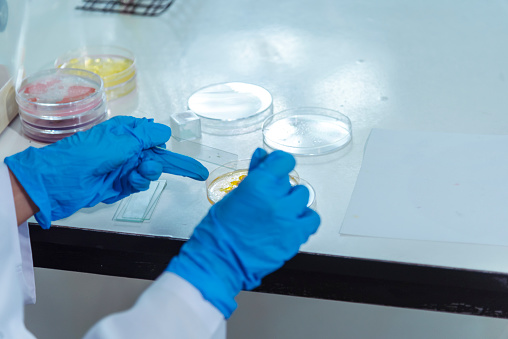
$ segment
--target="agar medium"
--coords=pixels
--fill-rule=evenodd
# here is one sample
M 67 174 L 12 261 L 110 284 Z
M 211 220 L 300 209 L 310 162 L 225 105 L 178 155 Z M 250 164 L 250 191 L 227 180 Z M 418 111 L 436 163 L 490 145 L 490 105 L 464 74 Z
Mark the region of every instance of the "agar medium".
M 239 82 L 227 82 L 229 83 L 214 84 L 201 89 L 192 94 L 188 100 L 188 108 L 200 117 L 202 130 L 205 133 L 220 135 L 237 135 L 251 132 L 260 129 L 262 123 L 266 118 L 272 114 L 272 97 L 270 93 L 262 87 L 251 84 Z
M 250 160 L 240 160 L 227 163 L 212 171 L 206 181 L 208 201 L 213 205 L 222 199 L 226 195 L 238 186 L 243 179 L 248 175 L 248 171 Z M 317 206 L 316 194 L 314 188 L 307 181 L 302 179 L 297 172 L 293 170 L 289 175 L 290 182 L 292 186 L 301 185 L 305 186 L 309 191 L 309 198 L 307 207 L 316 210 Z
M 55 61 L 56 68 L 75 68 L 90 71 L 98 75 L 103 79 L 106 95 L 108 100 L 113 100 L 124 96 L 133 91 L 136 87 L 136 77 L 135 58 L 132 52 L 124 48 L 113 46 L 88 46 L 80 49 L 67 52 Z
M 89 71 L 76 69 L 50 69 L 33 74 L 24 79 L 16 93 L 16 100 L 19 110 L 23 132 L 28 137 L 34 140 L 46 143 L 52 143 L 77 132 L 86 130 L 106 119 L 107 109 L 103 83 L 99 76 Z
M 207 195 L 208 200 L 212 205 L 219 201 L 226 195 L 238 186 L 240 183 L 248 174 L 250 159 L 244 159 L 231 162 L 225 164 L 212 171 L 206 181 Z M 294 170 L 289 173 L 289 179 L 292 186 L 298 185 L 300 181 L 298 173 Z
M 327 154 L 343 148 L 352 140 L 352 130 L 350 118 L 337 111 L 329 109 L 314 107 L 300 107 L 302 108 L 289 109 L 273 115 L 267 118 L 262 125 L 263 141 L 269 148 L 285 151 L 294 155 L 307 156 Z

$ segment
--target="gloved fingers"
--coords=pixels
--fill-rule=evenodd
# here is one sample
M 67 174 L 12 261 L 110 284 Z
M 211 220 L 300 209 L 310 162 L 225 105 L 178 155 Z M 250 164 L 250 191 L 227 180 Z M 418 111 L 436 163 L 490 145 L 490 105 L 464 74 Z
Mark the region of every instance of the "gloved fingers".
M 281 151 L 274 151 L 267 156 L 259 165 L 257 169 L 265 171 L 278 178 L 284 177 L 288 175 L 294 168 L 296 164 L 294 157 L 288 153 Z
M 272 173 L 256 168 L 242 181 L 234 191 L 238 190 L 242 194 L 247 194 L 251 196 L 251 198 L 258 197 L 255 199 L 261 199 L 261 201 L 270 200 L 270 201 L 282 199 L 288 195 L 292 187 L 288 175 L 280 177 L 275 177 Z
M 115 136 L 115 141 L 116 142 L 104 145 L 97 145 L 101 147 L 96 147 L 95 152 L 102 152 L 102 148 L 107 148 L 107 152 L 103 152 L 102 157 L 101 155 L 102 162 L 98 162 L 95 167 L 93 174 L 99 176 L 107 174 L 127 164 L 137 164 L 139 151 L 137 150 L 135 145 L 137 141 L 133 142 L 132 137 L 127 134 L 122 134 Z
M 286 220 L 282 223 L 283 227 L 279 233 L 284 234 L 284 240 L 277 243 L 272 243 L 276 248 L 280 250 L 280 258 L 285 261 L 291 258 L 298 253 L 298 251 L 302 244 L 306 243 L 312 234 L 316 232 L 320 223 L 320 218 L 318 214 L 310 208 L 306 208 L 302 215 L 298 219 Z
M 150 185 L 151 181 L 157 180 L 161 175 L 163 170 L 162 166 L 159 162 L 152 160 L 148 160 L 146 161 L 142 161 L 140 165 L 128 175 L 128 180 L 133 189 L 137 191 L 143 191 L 148 189 Z
M 148 189 L 151 181 L 143 176 L 135 170 L 132 170 L 128 177 L 128 181 L 131 186 L 136 192 L 139 191 L 144 191 Z
M 159 148 L 153 148 L 143 152 L 146 154 L 153 160 L 160 162 L 163 168 L 163 172 L 191 178 L 196 180 L 203 181 L 207 179 L 209 174 L 207 169 L 200 163 L 196 160 L 190 157 Z
M 171 134 L 170 128 L 164 125 L 153 123 L 151 119 L 140 119 L 129 116 L 117 116 L 106 121 L 98 125 L 87 131 L 77 133 L 70 137 L 61 140 L 62 144 L 54 144 L 62 152 L 65 150 L 76 152 L 83 152 L 94 151 L 93 155 L 97 165 L 94 174 L 99 176 L 106 174 L 134 160 L 136 162 L 142 148 L 147 143 L 153 142 L 159 144 L 164 144 L 169 138 Z M 108 142 L 108 137 L 114 138 L 114 142 Z
M 306 209 L 309 199 L 309 191 L 306 187 L 301 185 L 296 186 L 291 188 L 288 195 L 277 201 L 277 211 L 283 216 L 291 218 L 296 218 L 302 215 Z
M 285 260 L 289 259 L 297 253 L 301 245 L 307 242 L 311 235 L 315 233 L 319 227 L 320 219 L 318 214 L 309 208 L 307 208 L 303 215 L 300 218 L 287 223 L 286 224 L 285 236 L 286 240 L 277 245 L 288 256 L 283 259 Z
M 116 116 L 100 124 L 103 125 L 114 125 L 119 126 L 121 125 L 131 127 L 129 128 L 134 128 L 138 126 L 147 122 L 149 123 L 153 123 L 154 119 L 142 118 L 138 118 L 131 116 Z
M 138 120 L 143 120 L 130 116 L 116 116 L 100 124 L 103 125 L 126 125 L 130 127 L 135 127 L 136 124 Z
M 140 175 L 149 180 L 154 181 L 158 179 L 161 175 L 163 171 L 163 166 L 159 162 L 152 160 L 148 160 L 146 161 L 142 161 L 140 165 L 138 166 L 137 170 Z
M 258 167 L 259 164 L 266 158 L 267 154 L 267 153 L 264 149 L 258 148 L 257 148 L 253 154 L 250 161 L 249 170 L 250 171 Z
M 146 150 L 156 146 L 162 144 L 166 143 L 169 139 L 171 135 L 171 131 L 170 127 L 162 124 L 155 123 L 147 119 L 139 119 L 143 121 L 136 121 L 135 126 L 132 130 L 134 135 L 142 144 L 142 149 Z
M 307 221 L 309 224 L 312 230 L 312 234 L 316 232 L 321 222 L 321 219 L 319 214 L 314 210 L 310 208 L 307 208 L 303 215 L 302 214 L 300 218 Z
M 310 208 L 306 208 L 301 216 L 300 215 L 298 224 L 303 228 L 305 232 L 302 232 L 302 243 L 306 242 L 311 235 L 315 233 L 318 229 L 321 221 L 321 219 L 318 213 Z

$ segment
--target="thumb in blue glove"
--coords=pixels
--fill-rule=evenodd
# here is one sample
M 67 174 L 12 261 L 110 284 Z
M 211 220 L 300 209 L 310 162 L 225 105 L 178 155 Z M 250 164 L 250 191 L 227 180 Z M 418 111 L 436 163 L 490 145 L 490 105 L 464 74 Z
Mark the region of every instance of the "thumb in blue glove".
M 141 119 L 125 116 L 118 116 L 98 125 L 87 131 L 78 133 L 43 148 L 29 148 L 4 160 L 6 164 L 39 209 L 35 215 L 36 219 L 43 228 L 49 228 L 52 220 L 57 220 L 69 216 L 81 208 L 93 206 L 100 202 L 113 203 L 133 193 L 147 189 L 151 180 L 156 180 L 167 167 L 174 158 L 178 165 L 174 169 L 165 171 L 173 174 L 188 176 L 198 180 L 205 180 L 209 172 L 194 159 L 169 152 L 162 154 L 152 155 L 151 150 L 158 145 L 163 145 L 171 137 L 171 129 L 167 126 L 155 123 L 150 119 Z
M 295 165 L 293 156 L 278 150 L 269 155 L 259 148 L 253 155 L 248 175 L 239 186 L 212 207 L 207 215 L 196 228 L 190 239 L 182 248 L 179 254 L 170 263 L 167 270 L 180 276 L 188 281 L 201 291 L 202 295 L 228 318 L 237 306 L 233 298 L 243 289 L 248 290 L 258 287 L 263 277 L 279 268 L 297 253 L 299 248 L 318 228 L 320 221 L 319 215 L 307 207 L 309 192 L 304 186 L 291 186 L 288 175 Z

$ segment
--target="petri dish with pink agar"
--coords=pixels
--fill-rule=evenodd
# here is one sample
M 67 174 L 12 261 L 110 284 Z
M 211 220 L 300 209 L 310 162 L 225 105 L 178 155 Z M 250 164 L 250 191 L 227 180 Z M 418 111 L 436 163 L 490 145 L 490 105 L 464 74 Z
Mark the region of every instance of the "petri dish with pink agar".
M 86 130 L 107 119 L 107 107 L 103 81 L 99 76 L 89 71 L 76 69 L 51 69 L 38 72 L 24 79 L 16 93 L 16 100 L 18 104 L 23 132 L 28 138 L 45 143 L 52 143 L 77 132 Z
M 112 100 L 122 97 L 133 91 L 136 87 L 136 77 L 135 58 L 133 53 L 126 49 L 114 46 L 88 46 L 83 48 L 67 52 L 55 61 L 55 67 L 60 68 L 72 68 L 90 71 L 100 76 L 103 80 L 107 99 Z
M 213 205 L 222 199 L 226 195 L 237 187 L 244 178 L 248 175 L 248 171 L 250 160 L 243 160 L 233 161 L 225 164 L 212 171 L 206 181 L 208 201 Z M 289 175 L 289 179 L 292 186 L 298 185 L 300 181 L 298 173 L 293 170 Z

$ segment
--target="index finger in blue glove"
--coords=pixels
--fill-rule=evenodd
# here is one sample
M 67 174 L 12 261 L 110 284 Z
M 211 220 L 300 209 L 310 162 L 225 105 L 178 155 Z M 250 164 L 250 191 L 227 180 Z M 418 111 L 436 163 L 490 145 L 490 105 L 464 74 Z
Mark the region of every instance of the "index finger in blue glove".
M 162 166 L 159 162 L 151 160 L 142 161 L 140 165 L 134 170 L 129 174 L 128 179 L 129 183 L 135 191 L 143 191 L 148 189 L 151 181 L 157 180 L 161 175 L 163 170 Z
M 308 240 L 308 238 L 318 230 L 321 220 L 319 214 L 315 211 L 309 208 L 306 208 L 303 214 L 299 217 L 298 222 L 294 225 L 297 227 L 302 227 L 304 232 L 300 232 L 298 235 L 300 238 L 296 240 L 301 244 L 302 244 Z
M 267 154 L 267 153 L 264 149 L 258 148 L 257 148 L 253 154 L 250 161 L 249 170 L 250 171 L 254 169 L 266 158 Z
M 115 116 L 105 122 L 101 124 L 108 125 L 126 125 L 130 127 L 135 127 L 138 121 L 143 119 L 139 119 L 132 116 Z
M 169 139 L 171 135 L 171 128 L 165 125 L 153 122 L 153 120 L 149 119 L 137 119 L 134 126 L 132 130 L 134 135 L 142 144 L 142 148 L 146 150 L 147 149 L 166 143 Z
M 141 124 L 145 123 L 146 122 L 150 122 L 150 123 L 154 122 L 154 119 L 150 118 L 138 118 L 131 116 L 115 116 L 104 122 L 101 124 L 120 125 L 125 125 L 129 127 L 134 128 Z
M 133 190 L 129 193 L 136 193 L 134 192 L 144 191 L 148 189 L 151 181 L 143 176 L 138 172 L 134 170 L 129 174 L 128 179 L 129 183 Z
M 295 168 L 296 162 L 293 156 L 288 153 L 281 151 L 274 151 L 267 156 L 258 166 L 256 169 L 261 169 L 269 173 L 278 178 L 282 178 L 286 176 Z
M 301 185 L 296 186 L 291 188 L 289 194 L 283 198 L 278 200 L 277 206 L 276 210 L 281 212 L 281 215 L 284 215 L 285 218 L 294 218 L 298 217 L 303 214 L 307 206 L 309 199 L 309 191 L 306 187 Z
M 315 233 L 319 227 L 320 219 L 318 214 L 308 207 L 304 214 L 302 217 L 295 220 L 289 224 L 290 228 L 291 229 L 286 231 L 291 234 L 285 241 L 282 241 L 276 245 L 277 249 L 283 252 L 279 252 L 280 258 L 285 262 L 297 254 L 302 244 L 306 243 L 311 235 Z M 279 266 L 282 266 L 282 261 Z
M 158 147 L 155 147 L 148 150 L 143 151 L 143 156 L 144 160 L 154 160 L 160 162 L 163 168 L 163 172 L 166 173 L 188 177 L 196 180 L 203 181 L 208 177 L 208 170 L 200 163 L 196 160 L 190 157 L 169 151 Z
M 163 171 L 163 166 L 159 162 L 152 160 L 148 160 L 146 161 L 142 161 L 140 165 L 138 166 L 137 170 L 142 176 L 151 181 L 154 181 L 158 179 L 161 175 Z

